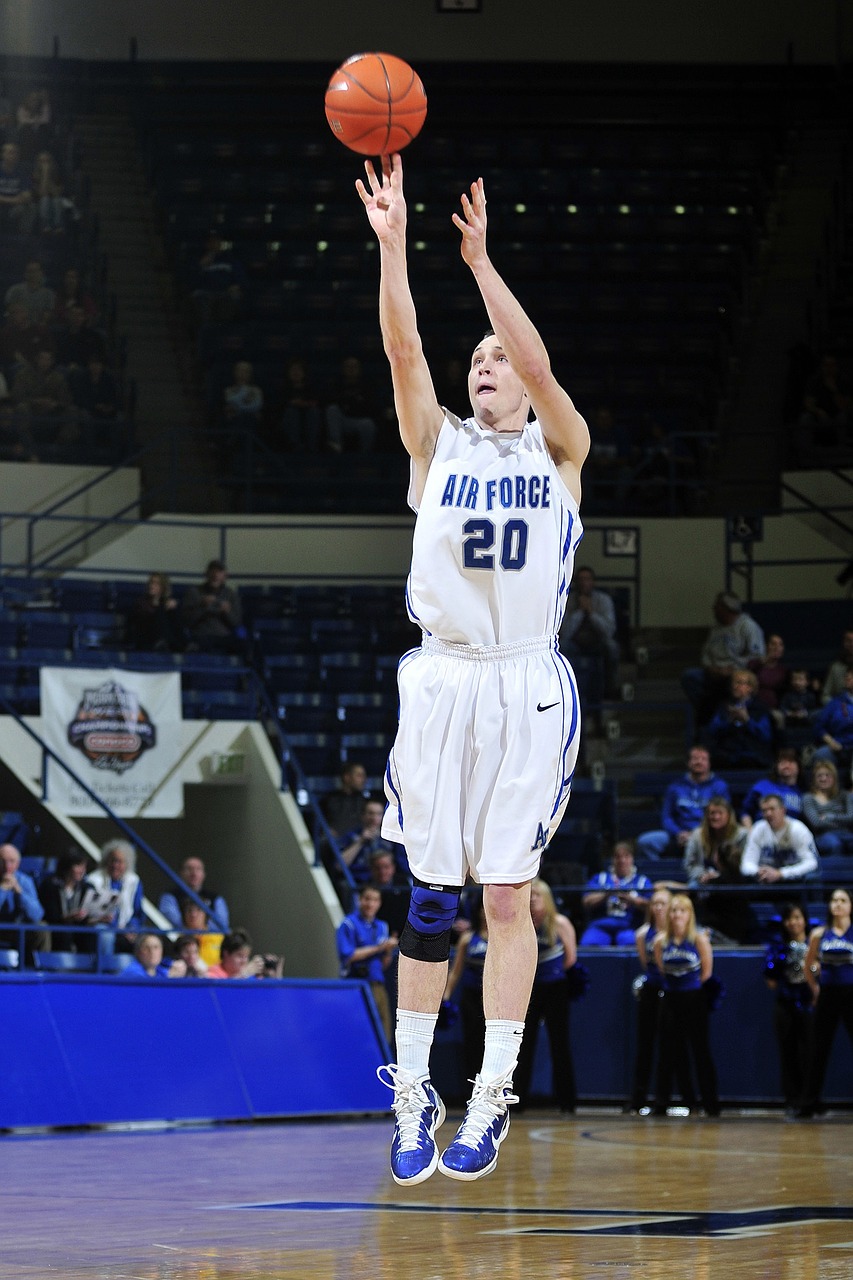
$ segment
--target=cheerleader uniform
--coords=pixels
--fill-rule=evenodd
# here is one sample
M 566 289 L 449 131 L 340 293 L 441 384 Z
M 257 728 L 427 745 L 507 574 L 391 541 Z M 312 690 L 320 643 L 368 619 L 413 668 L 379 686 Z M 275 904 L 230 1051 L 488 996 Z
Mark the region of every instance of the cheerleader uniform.
M 715 1117 L 720 1111 L 716 1074 L 708 1038 L 708 1006 L 701 979 L 701 958 L 695 943 L 685 939 L 680 942 L 670 941 L 664 945 L 661 958 L 664 986 L 662 1007 L 661 1043 L 655 1114 L 665 1114 L 670 1103 L 673 1077 L 678 1069 L 688 1072 L 690 1059 L 697 1079 L 699 1093 L 705 1113 Z
M 569 1014 L 570 996 L 565 967 L 565 948 L 560 937 L 556 936 L 552 945 L 548 943 L 540 927 L 537 931 L 538 960 L 517 1067 L 514 1076 L 514 1085 L 522 1107 L 527 1105 L 539 1024 L 544 1022 L 549 1042 L 552 1071 L 552 1090 L 555 1101 L 563 1113 L 574 1113 L 576 1106 L 576 1083 L 569 1041 Z
M 764 976 L 775 981 L 774 1029 L 779 1053 L 782 1090 L 786 1108 L 790 1109 L 800 1104 L 803 1096 L 812 1049 L 814 1022 L 811 992 L 806 981 L 804 963 L 809 943 L 790 940 L 773 943 L 767 948 Z
M 827 926 L 821 939 L 819 951 L 820 971 L 820 990 L 815 1012 L 814 1044 L 803 1107 L 800 1114 L 810 1115 L 820 1107 L 821 1094 L 834 1038 L 839 1023 L 843 1023 L 853 1044 L 853 924 L 841 936 Z
M 651 924 L 645 937 L 646 963 L 645 980 L 639 988 L 637 1018 L 635 1064 L 631 1099 L 628 1111 L 639 1111 L 646 1106 L 656 1045 L 659 1041 L 664 980 L 654 958 L 654 941 L 658 931 Z M 695 1107 L 696 1099 L 691 1073 L 683 1061 L 675 1063 L 676 1079 L 682 1100 L 686 1106 Z

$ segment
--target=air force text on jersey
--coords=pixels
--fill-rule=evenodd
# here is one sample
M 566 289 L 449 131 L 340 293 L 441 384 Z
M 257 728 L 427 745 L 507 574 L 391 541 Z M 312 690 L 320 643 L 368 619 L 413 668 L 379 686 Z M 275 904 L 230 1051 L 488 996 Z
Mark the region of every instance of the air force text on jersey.
M 454 472 L 447 476 L 445 486 L 440 505 L 444 507 L 457 507 L 471 510 L 522 509 L 551 508 L 551 478 L 547 475 L 530 475 L 520 474 L 487 480 L 483 483 L 475 476 Z

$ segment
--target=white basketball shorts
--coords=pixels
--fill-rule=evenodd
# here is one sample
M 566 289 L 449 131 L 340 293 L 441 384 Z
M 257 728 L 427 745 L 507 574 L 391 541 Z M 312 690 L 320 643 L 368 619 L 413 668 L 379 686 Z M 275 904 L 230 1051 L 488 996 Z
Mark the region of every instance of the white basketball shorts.
M 552 636 L 507 645 L 482 647 L 453 644 L 425 637 L 422 647 L 405 654 L 399 665 L 400 723 L 385 774 L 385 787 L 388 803 L 382 829 L 384 837 L 404 845 L 413 875 L 427 882 L 462 886 L 469 874 L 477 883 L 523 883 L 536 876 L 542 855 L 566 808 L 579 748 L 580 708 L 574 673 Z

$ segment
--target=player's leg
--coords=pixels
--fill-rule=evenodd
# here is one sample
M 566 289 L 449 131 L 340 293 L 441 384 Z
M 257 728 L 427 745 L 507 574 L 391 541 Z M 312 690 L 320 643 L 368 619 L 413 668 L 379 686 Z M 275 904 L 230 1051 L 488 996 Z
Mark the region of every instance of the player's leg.
M 434 1135 L 445 1119 L 445 1108 L 429 1078 L 429 1058 L 443 992 L 446 983 L 452 926 L 458 911 L 460 888 L 428 885 L 416 879 L 412 892 L 408 917 L 400 938 L 396 1032 L 397 1062 L 380 1069 L 380 1079 L 394 1090 L 395 1131 L 391 1151 L 391 1172 L 399 1185 L 415 1185 L 432 1175 L 440 1158 Z
M 486 1033 L 483 1063 L 461 1127 L 439 1162 L 440 1171 L 459 1180 L 474 1180 L 492 1171 L 497 1163 L 498 1151 L 509 1130 L 509 1105 L 519 1100 L 512 1089 L 512 1078 L 517 1063 L 537 962 L 537 942 L 530 912 L 530 881 L 513 885 L 485 884 L 483 898 L 489 938 L 483 977 L 483 990 Z

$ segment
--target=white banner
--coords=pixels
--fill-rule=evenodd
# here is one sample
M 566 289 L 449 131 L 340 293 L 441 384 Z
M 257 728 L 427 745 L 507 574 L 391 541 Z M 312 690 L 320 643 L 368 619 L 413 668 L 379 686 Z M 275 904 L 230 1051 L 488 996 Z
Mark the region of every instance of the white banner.
M 110 668 L 42 668 L 40 681 L 43 736 L 48 746 L 120 817 L 181 817 L 183 810 L 183 787 L 175 767 L 182 752 L 180 675 L 176 673 L 142 673 Z M 48 799 L 69 816 L 103 816 L 103 812 L 55 761 L 48 762 Z

